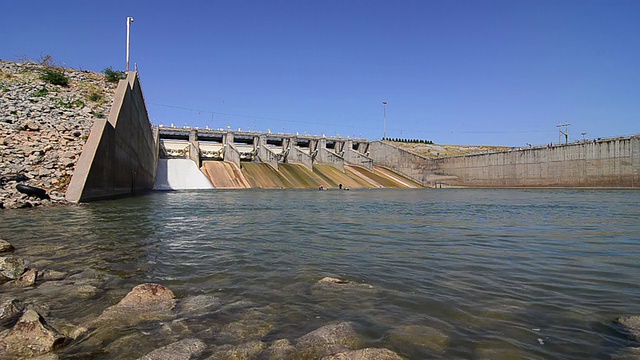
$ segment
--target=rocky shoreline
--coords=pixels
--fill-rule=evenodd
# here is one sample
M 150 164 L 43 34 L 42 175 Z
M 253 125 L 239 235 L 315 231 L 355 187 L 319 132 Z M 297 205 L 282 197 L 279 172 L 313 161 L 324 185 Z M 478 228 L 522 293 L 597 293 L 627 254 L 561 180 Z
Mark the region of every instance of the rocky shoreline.
M 48 206 L 66 203 L 64 197 L 76 164 L 95 119 L 108 118 L 117 83 L 107 81 L 104 75 L 84 70 L 56 67 L 48 60 L 40 64 L 32 62 L 17 63 L 0 60 L 0 160 L 3 165 L 0 169 L 0 208 L 25 208 L 37 206 Z M 66 86 L 52 84 L 42 78 L 43 71 L 52 68 L 60 69 L 69 78 Z M 15 188 L 18 183 L 43 189 L 47 192 L 48 198 L 39 198 L 21 193 Z
M 366 343 L 350 321 L 329 321 L 314 330 L 293 338 L 279 336 L 270 307 L 235 298 L 227 299 L 209 294 L 177 294 L 168 287 L 157 283 L 142 283 L 129 289 L 113 289 L 114 279 L 103 273 L 90 269 L 73 273 L 50 269 L 37 269 L 30 266 L 30 260 L 17 255 L 21 251 L 6 241 L 0 239 L 0 358 L 54 360 L 61 358 L 149 359 L 235 359 L 277 360 L 281 359 L 364 360 L 390 360 L 405 359 L 396 351 L 406 346 L 420 346 L 441 355 L 450 344 L 448 336 L 437 329 L 416 324 L 393 327 L 386 333 L 383 343 L 391 345 L 391 349 Z M 325 295 L 348 294 L 365 298 L 378 292 L 374 286 L 331 277 L 324 277 L 311 284 L 311 293 L 320 298 Z M 640 316 L 620 316 L 611 321 L 611 326 L 632 342 L 640 341 Z M 638 359 L 639 347 L 630 347 L 612 355 L 612 359 Z M 64 306 L 71 306 L 70 317 L 61 315 L 58 310 Z M 488 351 L 489 358 L 503 358 L 501 354 Z M 36 258 L 34 263 L 47 264 Z M 88 313 L 84 309 L 97 307 Z M 514 353 L 504 353 L 507 358 Z
M 56 308 L 48 296 L 57 296 L 59 301 L 70 303 L 75 302 L 78 309 L 86 306 L 87 301 L 97 296 L 109 280 L 90 270 L 74 274 L 59 271 L 30 268 L 28 260 L 12 254 L 15 249 L 10 243 L 0 239 L 0 286 L 3 290 L 0 302 L 0 358 L 29 358 L 54 360 L 59 358 L 58 353 L 75 358 L 95 357 L 98 353 L 107 358 L 160 359 L 312 359 L 336 360 L 341 359 L 365 360 L 369 359 L 386 360 L 404 359 L 398 354 L 386 348 L 363 347 L 359 336 L 350 322 L 332 322 L 292 340 L 284 339 L 264 340 L 271 327 L 269 321 L 262 312 L 247 301 L 226 302 L 216 296 L 198 295 L 179 298 L 168 287 L 153 283 L 144 283 L 136 286 L 117 302 L 101 311 L 99 315 L 78 319 L 62 319 L 55 316 Z M 375 291 L 373 286 L 325 277 L 312 286 L 318 291 Z M 234 313 L 235 320 L 212 328 L 198 329 L 190 325 L 190 320 L 211 315 L 221 311 Z M 160 334 L 153 342 L 157 347 L 150 351 L 143 350 L 137 345 L 146 332 Z M 206 343 L 211 337 L 217 340 L 215 344 Z

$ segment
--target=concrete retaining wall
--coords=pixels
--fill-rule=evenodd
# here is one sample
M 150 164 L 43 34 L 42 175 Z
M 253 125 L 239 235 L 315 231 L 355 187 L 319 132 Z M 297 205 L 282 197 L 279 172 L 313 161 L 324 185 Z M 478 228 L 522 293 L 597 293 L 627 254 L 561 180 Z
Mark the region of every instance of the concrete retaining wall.
M 356 151 L 349 147 L 345 147 L 343 156 L 346 163 L 353 165 L 360 166 L 369 170 L 369 171 L 373 171 L 373 160 L 370 158 Z
M 265 144 L 259 144 L 258 149 L 257 156 L 260 161 L 260 162 L 265 163 L 269 165 L 277 171 L 278 169 L 278 155 L 265 146 Z
M 224 149 L 224 161 L 232 163 L 236 165 L 239 170 L 240 167 L 240 154 L 239 152 L 233 143 L 226 143 Z
M 139 78 L 137 72 L 127 72 L 127 78 L 119 82 L 108 120 L 100 119 L 96 120 L 76 167 L 66 195 L 67 201 L 78 202 L 133 194 L 137 191 L 152 189 L 155 181 L 158 154 L 147 112 Z
M 445 184 L 480 187 L 640 187 L 640 137 L 599 140 L 558 146 L 544 147 L 498 153 L 439 159 L 433 160 L 432 172 L 440 174 L 455 176 L 456 178 L 441 182 Z
M 431 164 L 428 158 L 418 155 L 391 145 L 381 141 L 374 141 L 369 144 L 369 156 L 377 166 L 384 166 L 413 180 L 424 186 L 428 186 L 432 185 L 430 181 L 433 178 L 431 168 Z
M 592 141 L 549 147 L 540 147 L 506 152 L 437 159 L 429 159 L 379 141 L 371 143 L 369 148 L 370 154 L 376 165 L 385 166 L 426 186 L 450 185 L 455 186 L 484 187 L 640 187 L 640 136 Z
M 320 147 L 317 156 L 315 160 L 320 164 L 324 164 L 329 165 L 343 172 L 344 172 L 344 159 L 336 154 L 330 151 L 323 147 Z
M 301 150 L 296 146 L 291 146 L 288 153 L 287 158 L 287 162 L 290 163 L 299 164 L 303 165 L 308 169 L 312 171 L 313 170 L 312 163 L 312 159 L 310 155 L 306 153 Z

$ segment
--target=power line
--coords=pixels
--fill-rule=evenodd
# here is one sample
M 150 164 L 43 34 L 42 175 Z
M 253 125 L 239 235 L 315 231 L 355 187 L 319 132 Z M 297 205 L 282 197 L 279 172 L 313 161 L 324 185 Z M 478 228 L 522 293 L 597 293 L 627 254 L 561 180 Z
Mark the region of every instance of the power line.
M 222 112 L 165 104 L 150 102 L 147 104 L 201 113 L 208 113 L 212 115 L 221 115 L 244 118 L 276 121 L 284 123 L 292 123 L 312 125 L 329 126 L 345 128 L 351 128 L 365 130 L 380 130 L 376 127 L 360 126 L 344 124 L 325 123 L 294 120 L 286 120 L 278 118 Z M 524 134 L 529 133 L 546 133 L 553 132 L 550 130 L 527 130 L 505 131 L 473 131 L 445 130 L 441 131 L 435 130 L 428 130 L 406 129 L 391 128 L 386 130 L 403 133 L 403 132 L 420 134 L 424 133 L 429 134 L 442 134 L 446 133 L 467 134 L 513 134 L 520 133 Z

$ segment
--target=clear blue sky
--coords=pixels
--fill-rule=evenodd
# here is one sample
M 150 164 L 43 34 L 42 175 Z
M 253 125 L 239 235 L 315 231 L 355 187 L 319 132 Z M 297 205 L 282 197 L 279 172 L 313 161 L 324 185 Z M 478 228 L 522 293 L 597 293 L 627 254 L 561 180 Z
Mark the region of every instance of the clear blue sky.
M 482 144 L 520 146 L 558 142 L 557 124 L 569 122 L 570 139 L 579 139 L 584 131 L 588 138 L 640 134 L 640 0 L 593 1 L 589 0 L 421 1 L 337 0 L 209 1 L 116 1 L 102 2 L 84 1 L 3 1 L 0 16 L 0 58 L 5 60 L 34 59 L 47 54 L 66 66 L 99 71 L 108 66 L 125 69 L 126 16 L 133 16 L 131 43 L 131 62 L 138 65 L 150 116 L 154 123 L 251 130 L 381 138 L 383 134 L 383 101 L 387 101 L 386 131 L 388 137 L 429 139 L 442 144 Z

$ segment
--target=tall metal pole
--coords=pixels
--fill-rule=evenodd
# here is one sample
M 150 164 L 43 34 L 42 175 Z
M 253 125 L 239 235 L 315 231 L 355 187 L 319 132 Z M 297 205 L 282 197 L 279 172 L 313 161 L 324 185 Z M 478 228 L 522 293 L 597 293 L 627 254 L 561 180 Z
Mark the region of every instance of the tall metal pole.
M 383 140 L 387 139 L 386 138 L 386 105 L 389 103 L 386 101 L 384 101 L 382 102 L 383 106 Z
M 559 144 L 562 142 L 561 139 L 564 134 L 565 140 L 565 144 L 568 144 L 569 133 L 568 132 L 568 127 L 572 124 L 566 123 L 565 124 L 561 124 L 557 125 L 559 133 Z M 562 131 L 561 127 L 565 126 L 565 131 Z
M 127 21 L 126 40 L 126 71 L 129 72 L 130 66 L 129 67 L 130 59 L 130 24 L 134 21 L 134 17 L 127 17 Z

